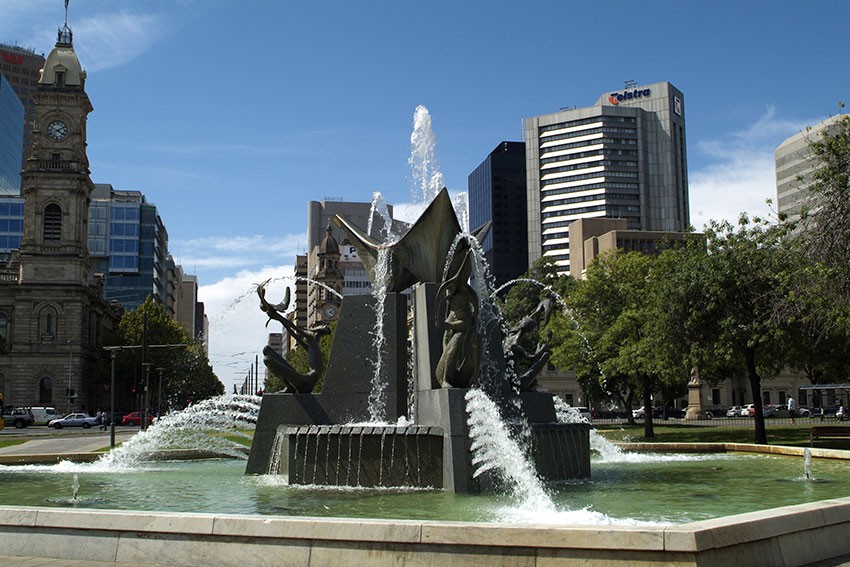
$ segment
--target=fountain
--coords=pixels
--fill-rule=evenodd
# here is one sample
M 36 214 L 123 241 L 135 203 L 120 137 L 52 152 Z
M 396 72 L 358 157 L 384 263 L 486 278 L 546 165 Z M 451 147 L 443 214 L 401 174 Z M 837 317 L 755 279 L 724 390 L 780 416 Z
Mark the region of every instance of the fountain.
M 344 297 L 321 393 L 299 390 L 264 395 L 246 471 L 250 474 L 282 474 L 290 484 L 441 488 L 453 492 L 476 492 L 516 480 L 506 479 L 522 469 L 528 477 L 562 481 L 590 476 L 589 425 L 557 421 L 552 395 L 527 389 L 515 396 L 501 347 L 503 340 L 486 288 L 475 290 L 467 282 L 474 271 L 477 286 L 487 282 L 486 269 L 481 267 L 479 243 L 489 229 L 487 225 L 470 234 L 463 233 L 447 191 L 442 189 L 415 223 L 400 238 L 381 241 L 343 217 L 335 219 L 357 249 L 377 292 L 373 297 Z M 483 467 L 484 439 L 498 427 L 503 427 L 508 437 L 518 439 L 517 458 L 529 458 L 529 466 L 496 471 L 491 464 Z M 413 286 L 414 411 L 412 424 L 408 421 L 407 306 L 403 289 Z M 364 353 L 378 351 L 379 371 L 369 367 Z M 379 312 L 377 331 L 381 341 L 374 341 L 371 327 L 375 311 Z M 284 319 L 271 311 L 260 288 L 263 308 L 273 319 Z M 481 402 L 482 395 L 493 402 L 491 406 Z M 401 463 L 416 463 L 413 471 Z

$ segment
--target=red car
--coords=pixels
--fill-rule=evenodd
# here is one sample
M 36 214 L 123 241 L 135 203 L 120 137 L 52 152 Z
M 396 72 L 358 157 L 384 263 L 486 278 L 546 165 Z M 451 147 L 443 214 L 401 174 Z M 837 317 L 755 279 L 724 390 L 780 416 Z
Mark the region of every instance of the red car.
M 142 423 L 142 417 L 141 412 L 133 412 L 126 415 L 122 418 L 122 425 L 126 425 L 132 427 Z M 148 426 L 153 423 L 153 416 L 148 414 L 147 419 Z

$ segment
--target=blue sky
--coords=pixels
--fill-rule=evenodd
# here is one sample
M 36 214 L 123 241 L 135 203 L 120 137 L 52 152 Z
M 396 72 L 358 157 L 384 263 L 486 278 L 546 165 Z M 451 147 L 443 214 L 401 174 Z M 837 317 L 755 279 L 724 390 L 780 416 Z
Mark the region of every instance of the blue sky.
M 699 228 L 710 219 L 735 218 L 740 211 L 766 213 L 765 198 L 776 197 L 772 150 L 787 137 L 837 112 L 839 101 L 848 100 L 846 23 L 850 17 L 850 3 L 839 1 L 602 2 L 465 0 L 421 2 L 404 1 L 116 0 L 71 0 L 69 14 L 78 55 L 89 76 L 86 88 L 95 108 L 88 122 L 89 155 L 93 181 L 142 191 L 158 208 L 169 232 L 171 252 L 187 271 L 198 275 L 210 322 L 211 362 L 228 388 L 241 379 L 265 342 L 264 320 L 250 286 L 268 277 L 292 274 L 293 256 L 306 248 L 306 201 L 330 197 L 366 201 L 378 190 L 394 205 L 411 203 L 410 137 L 415 107 L 425 104 L 432 117 L 440 167 L 450 191 L 465 191 L 468 175 L 501 140 L 521 140 L 521 118 L 557 111 L 560 107 L 592 105 L 603 92 L 620 90 L 628 79 L 644 84 L 668 80 L 685 93 L 692 224 Z M 48 53 L 65 18 L 62 0 L 0 0 L 0 40 Z

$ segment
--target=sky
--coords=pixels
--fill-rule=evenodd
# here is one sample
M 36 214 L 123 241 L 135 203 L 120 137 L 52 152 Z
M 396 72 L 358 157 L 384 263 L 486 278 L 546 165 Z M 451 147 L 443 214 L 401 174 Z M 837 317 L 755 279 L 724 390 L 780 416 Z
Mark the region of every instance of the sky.
M 453 194 L 467 190 L 467 177 L 502 140 L 521 141 L 521 119 L 594 103 L 604 93 L 622 90 L 626 80 L 644 84 L 668 80 L 684 93 L 692 226 L 700 229 L 710 220 L 736 219 L 739 213 L 771 215 L 765 199 L 775 199 L 774 150 L 784 139 L 838 112 L 839 103 L 848 99 L 846 22 L 850 19 L 850 1 L 824 0 L 803 4 L 786 0 L 587 2 L 568 0 L 436 0 L 429 2 L 394 0 L 70 0 L 68 15 L 77 53 L 88 74 L 86 89 L 95 109 L 88 120 L 88 151 L 92 180 L 124 190 L 139 190 L 156 206 L 169 234 L 169 250 L 187 273 L 197 274 L 210 325 L 210 361 L 228 391 L 242 382 L 275 326 L 266 327 L 254 290 L 256 283 L 293 274 L 294 255 L 306 252 L 307 201 L 328 198 L 369 202 L 376 191 L 399 208 L 415 203 L 410 157 L 414 110 L 423 104 L 430 113 L 440 171 Z M 48 54 L 65 19 L 63 0 L 0 0 L 0 40 Z M 283 280 L 268 289 L 270 299 L 283 295 Z

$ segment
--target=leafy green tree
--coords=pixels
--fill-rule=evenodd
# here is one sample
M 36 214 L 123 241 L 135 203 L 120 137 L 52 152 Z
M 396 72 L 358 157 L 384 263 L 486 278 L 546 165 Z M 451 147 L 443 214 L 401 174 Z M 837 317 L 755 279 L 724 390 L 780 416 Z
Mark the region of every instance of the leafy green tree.
M 154 401 L 159 392 L 160 368 L 163 381 L 162 388 L 163 396 L 173 408 L 180 409 L 192 402 L 223 393 L 224 387 L 215 375 L 201 346 L 193 344 L 183 327 L 149 296 L 138 308 L 125 312 L 120 321 L 117 333 L 107 341 L 110 345 L 123 347 L 116 358 L 116 388 L 120 407 L 127 409 L 138 409 L 146 383 L 149 388 L 149 407 L 156 408 Z
M 775 317 L 776 305 L 787 297 L 789 274 L 794 270 L 785 243 L 786 230 L 759 219 L 751 220 L 743 214 L 737 224 L 712 222 L 705 233 L 705 251 L 695 244 L 662 253 L 661 271 L 667 278 L 657 278 L 659 337 L 666 337 L 667 348 L 659 344 L 668 360 L 667 368 L 674 367 L 677 359 L 683 367 L 699 367 L 702 375 L 726 376 L 740 372 L 748 377 L 755 407 L 755 443 L 767 444 L 767 438 L 762 410 L 761 383 L 763 378 L 775 376 L 789 362 L 788 349 L 792 336 L 789 325 Z
M 808 212 L 804 215 L 802 239 L 808 257 L 821 264 L 828 273 L 828 278 L 832 285 L 818 291 L 829 293 L 833 300 L 841 302 L 844 306 L 850 306 L 850 222 L 850 115 L 841 115 L 831 128 L 824 129 L 819 137 L 810 142 L 814 169 L 808 189 Z
M 635 391 L 641 393 L 645 409 L 645 437 L 654 437 L 652 418 L 652 396 L 659 385 L 660 370 L 653 348 L 652 326 L 654 317 L 648 284 L 654 257 L 636 252 L 611 251 L 597 258 L 588 268 L 585 279 L 579 281 L 567 298 L 568 315 L 556 319 L 551 326 L 556 336 L 553 361 L 563 367 L 574 368 L 580 376 L 596 376 L 604 382 L 604 387 L 630 407 Z

